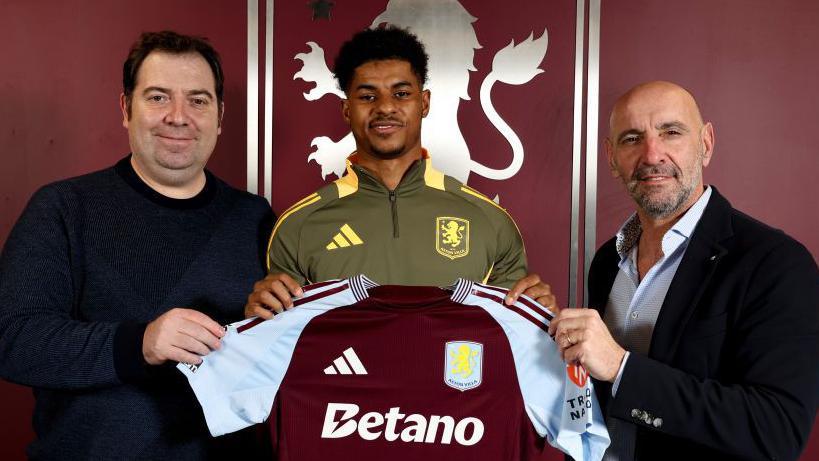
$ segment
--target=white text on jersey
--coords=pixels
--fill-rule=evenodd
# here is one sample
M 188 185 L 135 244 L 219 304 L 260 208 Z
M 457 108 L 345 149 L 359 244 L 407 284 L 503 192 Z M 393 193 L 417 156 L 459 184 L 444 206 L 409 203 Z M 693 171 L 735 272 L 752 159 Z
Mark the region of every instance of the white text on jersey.
M 321 438 L 344 438 L 357 432 L 362 439 L 375 440 L 382 437 L 390 442 L 399 440 L 405 442 L 450 444 L 454 436 L 456 443 L 466 446 L 474 445 L 480 441 L 484 433 L 484 425 L 478 418 L 468 417 L 456 422 L 453 417 L 433 415 L 428 420 L 425 416 L 418 414 L 407 415 L 400 413 L 400 407 L 391 407 L 387 413 L 369 412 L 362 415 L 358 420 L 353 419 L 359 412 L 359 405 L 347 403 L 328 403 Z M 399 420 L 404 428 L 398 429 Z M 471 434 L 466 435 L 471 425 Z M 342 413 L 337 420 L 338 412 Z M 440 439 L 438 432 L 441 428 Z

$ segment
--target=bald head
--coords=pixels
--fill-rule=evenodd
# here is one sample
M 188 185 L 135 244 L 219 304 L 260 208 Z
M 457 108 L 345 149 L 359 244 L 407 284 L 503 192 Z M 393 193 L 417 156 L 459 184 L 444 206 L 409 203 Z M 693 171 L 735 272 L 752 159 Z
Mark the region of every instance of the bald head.
M 615 140 L 619 134 L 616 130 L 619 119 L 632 112 L 645 113 L 652 105 L 655 112 L 657 107 L 665 107 L 688 116 L 694 124 L 693 128 L 700 129 L 703 125 L 703 120 L 698 106 L 693 96 L 684 88 L 674 83 L 665 81 L 652 81 L 637 85 L 629 90 L 616 101 L 612 109 L 609 122 L 609 133 L 610 139 Z

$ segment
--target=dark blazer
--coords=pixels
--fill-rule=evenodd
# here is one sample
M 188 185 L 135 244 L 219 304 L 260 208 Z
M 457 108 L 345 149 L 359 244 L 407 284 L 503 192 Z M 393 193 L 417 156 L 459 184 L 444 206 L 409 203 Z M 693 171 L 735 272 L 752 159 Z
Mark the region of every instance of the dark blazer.
M 597 392 L 607 418 L 618 418 L 637 425 L 636 459 L 702 461 L 740 459 L 795 460 L 808 440 L 819 400 L 819 275 L 815 261 L 803 246 L 780 231 L 771 228 L 732 208 L 728 201 L 715 188 L 665 297 L 653 334 L 648 355 L 630 354 L 615 398 L 611 398 L 611 385 L 596 382 Z M 605 243 L 594 256 L 589 275 L 589 305 L 603 313 L 618 269 L 619 258 L 613 239 Z

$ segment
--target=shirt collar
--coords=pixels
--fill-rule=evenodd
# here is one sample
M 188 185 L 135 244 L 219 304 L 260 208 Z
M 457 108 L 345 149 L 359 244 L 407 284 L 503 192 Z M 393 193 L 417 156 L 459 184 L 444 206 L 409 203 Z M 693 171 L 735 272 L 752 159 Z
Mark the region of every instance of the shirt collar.
M 711 188 L 707 185 L 705 190 L 701 196 L 672 227 L 666 234 L 667 237 L 672 232 L 679 235 L 685 239 L 689 239 L 704 211 L 711 196 Z M 620 228 L 616 235 L 616 249 L 622 260 L 629 256 L 629 254 L 638 241 L 641 233 L 641 225 L 637 214 L 633 213 Z

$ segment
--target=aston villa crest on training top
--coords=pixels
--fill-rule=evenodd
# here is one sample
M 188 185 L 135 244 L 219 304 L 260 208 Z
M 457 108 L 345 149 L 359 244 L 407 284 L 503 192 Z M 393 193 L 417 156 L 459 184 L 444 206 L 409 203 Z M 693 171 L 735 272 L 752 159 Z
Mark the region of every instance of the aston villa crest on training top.
M 436 217 L 436 249 L 438 253 L 452 260 L 469 255 L 469 221 L 465 219 L 454 217 Z

